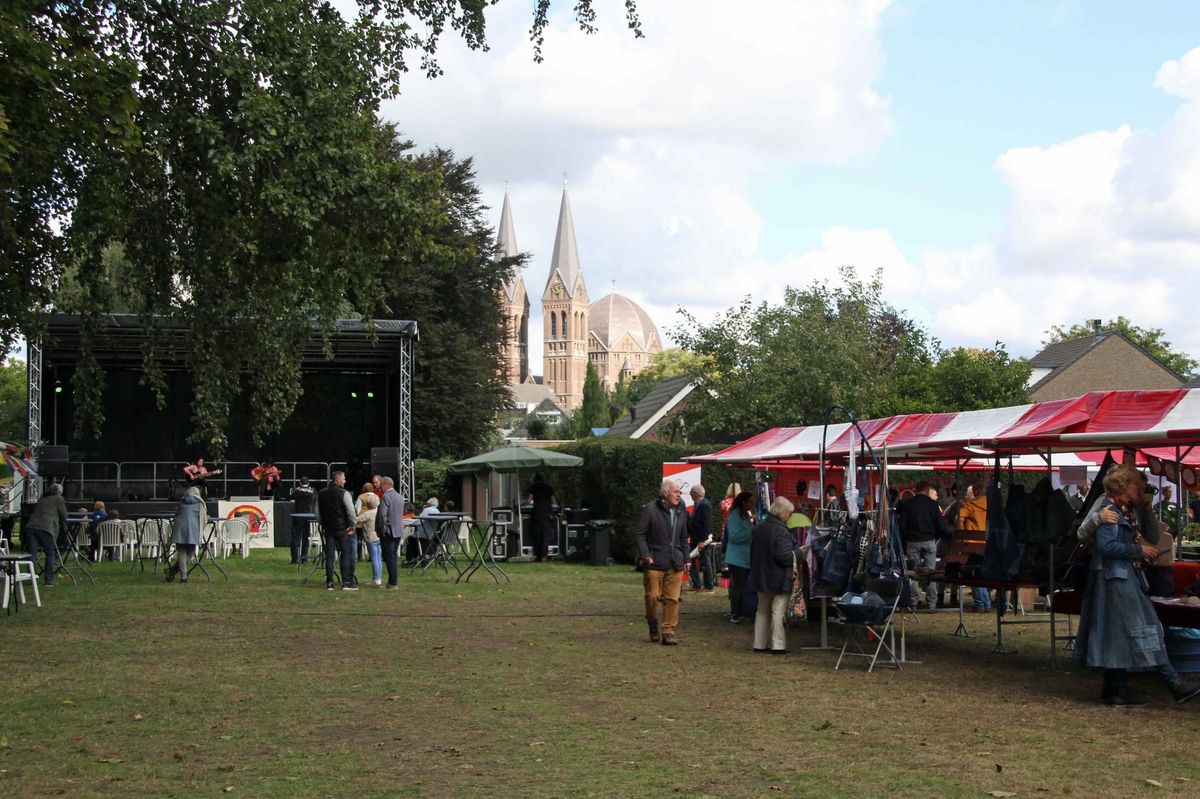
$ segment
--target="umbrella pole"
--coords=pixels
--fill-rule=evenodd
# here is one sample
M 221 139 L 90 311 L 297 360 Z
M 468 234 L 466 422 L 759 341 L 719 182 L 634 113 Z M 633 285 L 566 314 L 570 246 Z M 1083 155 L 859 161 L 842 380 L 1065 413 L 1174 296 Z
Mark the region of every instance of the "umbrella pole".
M 518 548 L 517 557 L 523 556 L 523 499 L 520 488 L 520 471 L 514 473 L 516 480 L 517 491 L 516 492 L 516 516 L 518 531 Z

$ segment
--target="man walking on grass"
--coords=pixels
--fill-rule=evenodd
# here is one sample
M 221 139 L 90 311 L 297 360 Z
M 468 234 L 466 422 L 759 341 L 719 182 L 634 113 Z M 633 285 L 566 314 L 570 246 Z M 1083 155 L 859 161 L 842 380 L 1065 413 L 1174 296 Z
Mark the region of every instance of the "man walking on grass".
M 682 502 L 680 485 L 673 480 L 665 479 L 662 483 L 659 498 L 645 505 L 638 522 L 635 540 L 643 566 L 645 608 L 651 641 L 669 645 L 677 645 L 676 633 L 683 572 L 689 561 L 687 524 L 688 516 Z M 659 600 L 663 604 L 661 625 L 659 619 Z

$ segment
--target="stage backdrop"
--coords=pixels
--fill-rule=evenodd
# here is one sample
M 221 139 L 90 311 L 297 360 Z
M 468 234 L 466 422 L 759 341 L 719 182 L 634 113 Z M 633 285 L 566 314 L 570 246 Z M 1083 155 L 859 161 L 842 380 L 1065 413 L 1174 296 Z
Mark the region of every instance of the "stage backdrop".
M 270 500 L 256 500 L 232 501 L 220 500 L 218 504 L 218 515 L 225 520 L 243 516 L 250 524 L 250 548 L 270 548 L 274 546 L 274 502 Z

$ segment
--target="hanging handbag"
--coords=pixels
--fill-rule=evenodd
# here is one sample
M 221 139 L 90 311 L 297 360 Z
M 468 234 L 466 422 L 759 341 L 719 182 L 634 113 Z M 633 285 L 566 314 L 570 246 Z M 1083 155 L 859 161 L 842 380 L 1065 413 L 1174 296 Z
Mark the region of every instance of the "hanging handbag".
M 807 605 L 804 595 L 803 582 L 800 576 L 801 571 L 798 552 L 793 557 L 793 587 L 786 610 L 785 619 L 790 626 L 797 626 L 807 622 Z

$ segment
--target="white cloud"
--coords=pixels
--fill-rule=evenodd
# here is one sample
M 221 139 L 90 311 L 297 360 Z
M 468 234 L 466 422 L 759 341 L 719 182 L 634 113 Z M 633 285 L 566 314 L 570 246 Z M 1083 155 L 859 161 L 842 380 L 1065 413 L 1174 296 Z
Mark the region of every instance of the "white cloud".
M 510 178 L 518 243 L 534 256 L 526 275 L 539 331 L 539 297 L 545 282 L 564 172 L 570 173 L 571 197 L 584 272 L 594 298 L 615 287 L 642 303 L 667 333 L 679 320 L 673 309 L 681 303 L 705 321 L 749 292 L 756 300 L 779 300 L 784 285 L 835 278 L 838 265 L 854 264 L 863 277 L 880 268 L 889 300 L 910 312 L 947 346 L 1006 343 L 1014 354 L 1033 354 L 1048 326 L 1124 314 L 1144 326 L 1164 327 L 1175 344 L 1200 355 L 1200 334 L 1192 310 L 1200 283 L 1200 47 L 1162 65 L 1153 85 L 1183 101 L 1170 121 L 1153 131 L 1125 125 L 1001 153 L 993 166 L 1011 193 L 1006 222 L 995 238 L 955 252 L 931 248 L 907 257 L 888 229 L 856 227 L 852 218 L 823 232 L 819 242 L 774 260 L 759 252 L 764 213 L 751 199 L 754 180 L 800 162 L 852 163 L 870 158 L 893 129 L 888 100 L 874 88 L 885 64 L 878 28 L 888 0 L 774 0 L 757 4 L 753 15 L 734 0 L 709 0 L 700 12 L 693 0 L 663 0 L 639 4 L 647 39 L 636 40 L 624 27 L 620 0 L 598 3 L 600 34 L 585 37 L 565 14 L 547 31 L 544 63 L 535 65 L 527 38 L 528 4 L 500 4 L 489 19 L 490 53 L 473 53 L 448 40 L 439 55 L 446 74 L 433 82 L 411 77 L 403 96 L 384 109 L 420 146 L 441 145 L 475 157 L 485 197 L 498 217 L 503 178 Z M 537 334 L 531 348 L 534 371 L 541 369 Z
M 650 309 L 664 330 L 676 324 L 675 305 L 684 304 L 706 314 L 748 292 L 760 293 L 774 282 L 767 268 L 756 277 L 738 269 L 755 262 L 762 219 L 750 200 L 750 181 L 781 164 L 808 161 L 840 163 L 870 155 L 893 127 L 887 101 L 872 88 L 884 65 L 878 25 L 891 0 L 763 0 L 749 14 L 744 3 L 728 0 L 665 0 L 638 4 L 646 38 L 637 40 L 624 26 L 624 5 L 618 0 L 597 2 L 599 33 L 590 37 L 577 30 L 566 3 L 546 34 L 543 64 L 534 63 L 527 33 L 531 17 L 528 4 L 502 4 L 489 11 L 489 53 L 475 53 L 448 39 L 438 54 L 445 75 L 433 81 L 410 77 L 401 96 L 382 110 L 421 146 L 443 145 L 474 157 L 487 200 L 497 215 L 504 177 L 509 179 L 518 244 L 534 256 L 525 277 L 534 301 L 534 330 L 540 330 L 539 298 L 546 279 L 563 174 L 567 171 L 583 269 L 594 299 L 615 286 Z M 531 341 L 533 368 L 540 369 L 541 346 Z

